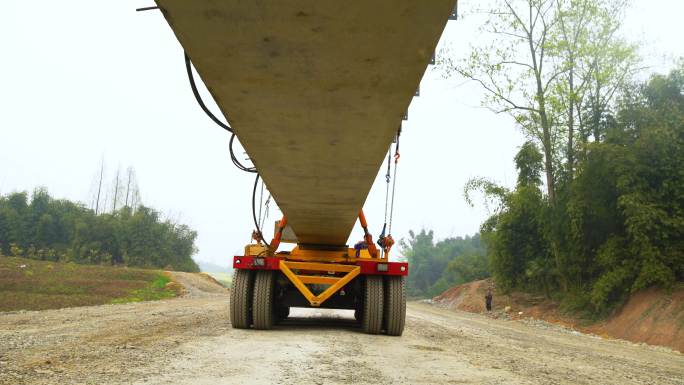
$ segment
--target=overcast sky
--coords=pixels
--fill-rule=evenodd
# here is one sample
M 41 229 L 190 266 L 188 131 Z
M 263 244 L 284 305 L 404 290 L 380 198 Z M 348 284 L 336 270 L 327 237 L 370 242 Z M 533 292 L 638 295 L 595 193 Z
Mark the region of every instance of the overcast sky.
M 227 145 L 229 136 L 206 117 L 193 98 L 185 74 L 182 50 L 163 17 L 156 11 L 136 13 L 134 8 L 152 5 L 152 1 L 95 1 L 2 0 L 0 27 L 0 195 L 45 186 L 54 197 L 89 202 L 100 161 L 104 157 L 110 179 L 119 167 L 133 166 L 137 173 L 143 202 L 197 230 L 199 252 L 195 259 L 227 265 L 232 255 L 241 253 L 253 229 L 250 203 L 253 177 L 236 169 L 229 160 Z M 406 236 L 409 230 L 434 229 L 437 239 L 475 233 L 488 212 L 481 204 L 472 209 L 463 200 L 463 185 L 469 178 L 482 175 L 512 187 L 516 179 L 512 158 L 524 139 L 508 116 L 497 116 L 480 106 L 481 92 L 474 84 L 463 84 L 463 79 L 443 79 L 439 71 L 430 67 L 422 80 L 420 97 L 413 100 L 401 140 L 402 156 L 398 172 L 394 227 L 395 240 Z M 624 29 L 625 36 L 644 42 L 643 53 L 651 71 L 663 72 L 671 68 L 674 57 L 684 56 L 683 2 L 678 0 L 636 0 L 628 13 Z M 468 55 L 468 44 L 477 44 L 477 16 L 449 22 L 439 46 L 450 46 L 455 55 Z M 382 170 L 365 205 L 373 235 L 379 234 L 383 219 L 385 185 Z M 362 238 L 358 225 L 350 239 L 351 244 Z M 475 0 L 461 0 L 463 11 Z M 214 111 L 219 112 L 206 93 L 205 99 Z M 270 222 L 280 216 L 272 209 Z

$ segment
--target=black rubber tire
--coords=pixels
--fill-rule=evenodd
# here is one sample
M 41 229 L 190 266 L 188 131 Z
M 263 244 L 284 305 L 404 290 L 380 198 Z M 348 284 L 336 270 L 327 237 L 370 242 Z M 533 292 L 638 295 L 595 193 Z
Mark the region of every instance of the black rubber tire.
M 362 324 L 364 332 L 371 334 L 378 334 L 382 331 L 383 319 L 384 286 L 382 276 L 367 276 L 365 281 L 364 298 L 362 317 Z
M 385 328 L 387 335 L 394 336 L 401 336 L 405 327 L 406 307 L 405 276 L 387 276 L 385 279 L 385 295 L 384 314 Z
M 272 328 L 274 321 L 274 308 L 273 304 L 275 283 L 275 276 L 273 271 L 267 270 L 256 272 L 256 275 L 253 294 L 253 302 L 252 317 L 254 329 L 267 330 Z
M 250 327 L 252 321 L 251 306 L 254 281 L 254 275 L 252 271 L 246 270 L 236 269 L 233 276 L 230 297 L 230 321 L 233 328 L 246 329 Z

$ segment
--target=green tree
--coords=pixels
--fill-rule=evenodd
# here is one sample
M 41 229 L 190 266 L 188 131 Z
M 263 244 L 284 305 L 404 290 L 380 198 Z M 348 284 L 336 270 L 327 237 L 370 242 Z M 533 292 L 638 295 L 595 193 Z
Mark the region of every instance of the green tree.
M 684 94 L 684 62 L 667 76 L 655 76 L 631 97 L 625 100 L 614 125 L 609 127 L 604 145 L 594 147 L 603 147 L 611 157 L 607 162 L 619 165 L 614 169 L 616 196 L 614 203 L 622 224 L 600 247 L 597 254 L 598 261 L 602 269 L 592 291 L 592 301 L 598 307 L 604 307 L 616 298 L 622 298 L 628 293 L 654 285 L 670 287 L 674 282 L 684 280 Z
M 7 196 L 0 196 L 0 254 L 50 260 L 57 260 L 96 264 L 126 264 L 131 266 L 165 268 L 197 272 L 198 268 L 191 257 L 198 251 L 195 245 L 197 233 L 187 226 L 162 219 L 158 211 L 140 205 L 133 214 L 132 207 L 126 205 L 112 213 L 98 214 L 93 210 L 69 201 L 53 199 L 44 188 L 34 190 L 29 203 L 27 193 L 13 193 Z
M 409 295 L 418 297 L 431 296 L 438 294 L 452 286 L 477 279 L 481 279 L 489 276 L 487 265 L 486 253 L 480 239 L 479 233 L 472 236 L 449 238 L 436 242 L 432 231 L 421 230 L 419 233 L 409 232 L 409 238 L 400 242 L 402 254 L 410 264 L 410 272 L 407 282 L 407 288 Z
M 555 271 L 546 229 L 547 206 L 540 189 L 543 157 L 533 142 L 525 142 L 515 157 L 516 167 L 518 171 L 518 183 L 515 191 L 509 192 L 502 188 L 495 188 L 487 184 L 466 184 L 465 196 L 469 196 L 473 189 L 482 189 L 484 193 L 497 199 L 500 203 L 494 214 L 481 227 L 482 236 L 487 246 L 490 269 L 499 287 L 505 291 L 516 287 L 543 291 L 548 295 L 554 286 L 553 278 Z
M 486 45 L 471 47 L 471 56 L 461 61 L 455 61 L 450 58 L 445 59 L 445 69 L 447 76 L 456 73 L 481 85 L 486 92 L 484 104 L 495 112 L 510 114 L 528 136 L 539 141 L 543 150 L 547 192 L 550 203 L 555 201 L 555 182 L 554 159 L 557 138 L 556 131 L 548 100 L 550 90 L 564 70 L 554 64 L 554 58 L 549 55 L 549 42 L 557 25 L 556 0 L 533 0 L 515 1 L 501 0 L 494 2 L 492 9 L 484 10 L 489 16 L 480 30 L 481 34 L 488 37 Z
M 627 4 L 626 0 L 495 0 L 491 9 L 484 10 L 488 17 L 480 29 L 481 35 L 486 36 L 487 44 L 472 47 L 470 56 L 460 61 L 448 56 L 442 63 L 446 77 L 457 74 L 478 83 L 485 91 L 484 105 L 496 112 L 510 114 L 528 137 L 540 145 L 544 160 L 545 185 L 549 203 L 553 206 L 556 201 L 557 190 L 556 186 L 564 168 L 571 179 L 575 161 L 575 138 L 579 130 L 582 143 L 586 142 L 587 113 L 590 107 L 593 115 L 604 118 L 617 93 L 637 68 L 635 49 L 618 39 L 616 33 L 620 25 L 621 16 Z M 563 155 L 567 164 L 561 168 Z
M 592 304 L 595 311 L 603 312 L 620 303 L 631 293 L 651 286 L 670 287 L 676 282 L 684 281 L 684 92 L 684 63 L 666 76 L 655 75 L 647 82 L 624 93 L 615 115 L 607 126 L 602 140 L 588 143 L 586 155 L 577 160 L 576 177 L 559 182 L 556 206 L 549 206 L 541 194 L 538 172 L 541 168 L 542 157 L 531 142 L 524 143 L 515 158 L 519 176 L 514 192 L 480 179 L 466 185 L 466 199 L 473 189 L 480 189 L 489 198 L 499 202 L 493 215 L 482 225 L 481 232 L 489 254 L 490 269 L 500 288 L 541 291 L 548 295 L 556 291 L 575 308 L 585 308 Z

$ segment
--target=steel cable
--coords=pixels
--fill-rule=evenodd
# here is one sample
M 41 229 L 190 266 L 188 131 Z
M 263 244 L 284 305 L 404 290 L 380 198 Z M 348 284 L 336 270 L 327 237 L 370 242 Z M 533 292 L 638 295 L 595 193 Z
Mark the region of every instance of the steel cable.
M 262 239 L 262 240 L 267 247 L 270 248 L 270 244 L 266 242 L 265 238 L 264 238 L 257 220 L 255 207 L 256 193 L 258 183 L 260 176 L 257 172 L 255 179 L 252 196 L 252 208 L 253 220 L 256 227 L 257 232 L 259 233 Z

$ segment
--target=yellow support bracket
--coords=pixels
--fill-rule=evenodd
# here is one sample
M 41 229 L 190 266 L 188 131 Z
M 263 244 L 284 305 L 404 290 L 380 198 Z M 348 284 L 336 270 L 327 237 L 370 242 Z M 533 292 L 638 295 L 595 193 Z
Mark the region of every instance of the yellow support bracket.
M 325 263 L 303 262 L 282 261 L 281 259 L 281 263 L 285 262 L 289 268 L 299 270 L 306 270 L 328 272 L 350 272 L 358 266 L 353 265 L 348 265 Z
M 342 278 L 339 277 L 332 277 L 318 276 L 298 275 L 297 277 L 305 284 L 320 284 L 333 285 Z
M 301 262 L 288 262 L 282 259 L 279 264 L 280 269 L 293 284 L 310 303 L 314 307 L 318 307 L 358 275 L 361 271 L 359 266 Z M 331 272 L 347 272 L 343 277 L 324 277 L 305 275 L 297 275 L 291 269 Z M 305 284 L 312 283 L 331 284 L 328 288 L 318 295 L 314 295 Z

